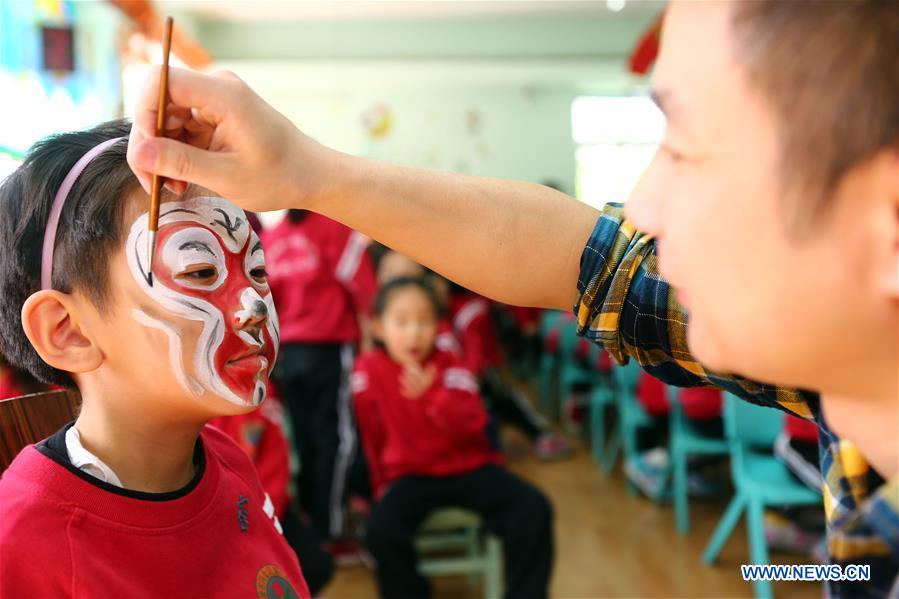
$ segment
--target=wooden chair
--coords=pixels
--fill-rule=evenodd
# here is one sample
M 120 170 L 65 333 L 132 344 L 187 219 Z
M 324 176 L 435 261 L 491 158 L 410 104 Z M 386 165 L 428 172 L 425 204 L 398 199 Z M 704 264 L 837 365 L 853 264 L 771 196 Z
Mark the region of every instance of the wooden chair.
M 4 400 L 0 400 L 0 472 L 4 471 L 19 452 L 28 445 L 38 442 L 51 435 L 64 425 L 77 417 L 81 401 L 80 394 L 75 390 L 62 390 L 36 393 Z

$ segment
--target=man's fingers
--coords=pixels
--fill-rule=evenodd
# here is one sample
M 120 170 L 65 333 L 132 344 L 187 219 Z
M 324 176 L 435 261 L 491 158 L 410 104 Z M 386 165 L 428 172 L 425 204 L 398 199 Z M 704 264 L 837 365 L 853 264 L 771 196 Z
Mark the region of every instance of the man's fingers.
M 223 98 L 233 97 L 233 87 L 241 80 L 208 75 L 188 70 L 170 67 L 169 72 L 168 90 L 170 102 L 176 105 L 188 108 L 203 108 L 206 117 L 219 118 L 224 115 Z M 136 114 L 157 111 L 161 71 L 162 67 L 158 65 L 152 68 L 137 99 Z M 155 121 L 152 129 L 145 128 L 145 122 L 140 118 L 142 131 L 146 134 L 155 130 Z
M 191 117 L 191 112 L 190 108 L 173 105 L 167 106 L 166 117 L 164 128 L 167 130 L 173 130 L 182 128 L 188 122 Z
M 166 178 L 194 183 L 211 189 L 234 176 L 236 171 L 232 160 L 228 153 L 203 150 L 172 139 L 154 138 L 137 139 L 135 147 L 129 149 L 129 163 L 134 171 L 161 175 Z
M 127 152 L 127 158 L 129 165 L 134 173 L 145 192 L 150 193 L 150 175 L 146 170 L 137 167 L 133 159 L 134 149 L 140 142 L 143 137 L 136 122 L 133 123 L 129 137 Z

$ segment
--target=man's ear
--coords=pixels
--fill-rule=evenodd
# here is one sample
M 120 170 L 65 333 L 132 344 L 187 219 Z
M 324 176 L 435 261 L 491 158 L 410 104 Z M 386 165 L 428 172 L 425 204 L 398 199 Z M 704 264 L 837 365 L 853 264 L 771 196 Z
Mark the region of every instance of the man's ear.
M 79 322 L 80 310 L 79 302 L 71 295 L 52 290 L 41 290 L 31 295 L 25 302 L 22 308 L 21 317 L 24 332 L 40 357 L 50 366 L 71 373 L 82 373 L 94 370 L 102 364 L 102 353 L 97 345 L 82 331 Z
M 891 273 L 887 273 L 888 280 L 887 283 L 888 287 L 888 291 L 893 300 L 899 301 L 899 151 L 892 151 L 892 166 L 895 184 L 892 191 L 893 197 L 893 220 L 891 229 L 893 233 L 892 263 L 890 269 Z

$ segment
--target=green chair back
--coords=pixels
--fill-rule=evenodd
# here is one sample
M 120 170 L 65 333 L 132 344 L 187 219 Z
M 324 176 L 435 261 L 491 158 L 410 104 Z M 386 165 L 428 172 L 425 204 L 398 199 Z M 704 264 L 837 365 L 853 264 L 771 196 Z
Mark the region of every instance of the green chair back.
M 728 439 L 746 448 L 759 447 L 770 450 L 774 444 L 783 427 L 785 415 L 782 411 L 753 404 L 726 392 L 723 410 L 725 429 Z

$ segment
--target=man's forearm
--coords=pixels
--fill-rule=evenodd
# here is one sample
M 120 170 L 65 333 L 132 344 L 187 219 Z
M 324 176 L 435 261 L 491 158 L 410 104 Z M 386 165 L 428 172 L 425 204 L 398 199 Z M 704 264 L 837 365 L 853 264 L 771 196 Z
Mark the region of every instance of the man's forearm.
M 341 172 L 332 178 L 343 182 L 315 201 L 311 208 L 362 232 L 468 288 L 493 299 L 512 304 L 569 309 L 575 297 L 580 255 L 599 214 L 597 210 L 557 191 L 535 184 L 408 168 L 335 153 L 332 167 Z

